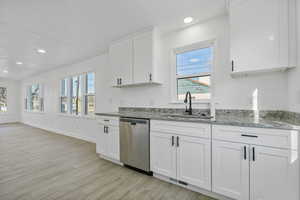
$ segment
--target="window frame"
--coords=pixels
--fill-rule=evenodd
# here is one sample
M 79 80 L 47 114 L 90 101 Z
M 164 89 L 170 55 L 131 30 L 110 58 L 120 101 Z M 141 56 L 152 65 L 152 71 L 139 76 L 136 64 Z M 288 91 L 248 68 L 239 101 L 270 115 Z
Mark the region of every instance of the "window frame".
M 94 115 L 94 114 L 96 110 L 96 72 L 92 71 L 91 71 L 84 73 L 84 80 L 83 78 L 84 85 L 83 83 L 84 88 L 83 95 L 83 100 L 84 108 L 83 106 L 84 111 L 84 115 L 89 116 Z M 94 75 L 94 93 L 88 93 L 88 77 L 87 79 L 89 73 L 93 73 Z M 94 106 L 94 112 L 92 113 L 88 113 L 87 97 L 89 96 L 94 96 L 94 101 L 95 99 Z
M 217 40 L 213 39 L 211 40 L 207 40 L 175 48 L 171 50 L 171 103 L 174 104 L 183 104 L 185 103 L 177 98 L 178 90 L 177 81 L 178 79 L 195 77 L 204 76 L 210 76 L 210 98 L 206 99 L 201 99 L 193 100 L 193 103 L 200 104 L 208 104 L 212 102 L 213 101 L 214 91 L 214 72 L 216 56 L 216 41 Z M 180 54 L 186 52 L 204 48 L 209 48 L 209 47 L 213 49 L 213 55 L 211 71 L 188 75 L 177 75 L 177 54 Z
M 78 74 L 75 75 L 71 76 L 70 77 L 70 106 L 70 114 L 76 116 L 82 116 L 83 111 L 83 107 L 81 106 L 85 105 L 83 103 L 83 89 L 84 81 L 82 77 L 84 77 L 84 74 L 82 73 Z M 76 77 L 77 77 L 79 82 L 78 92 L 81 92 L 76 97 L 76 101 L 77 109 L 80 105 L 80 111 L 78 108 L 74 114 L 72 111 L 73 107 L 72 103 L 73 97 L 73 78 Z M 79 98 L 81 98 L 81 105 L 78 104 Z
M 60 88 L 59 103 L 59 113 L 64 114 L 68 114 L 70 109 L 70 100 L 69 95 L 70 97 L 69 93 L 70 95 L 70 80 L 67 76 L 66 78 L 60 79 Z M 67 108 L 66 112 L 62 112 L 62 98 L 65 97 L 67 98 Z M 65 90 L 67 91 L 66 94 L 67 92 L 66 96 L 62 95 L 62 82 L 65 81 L 66 81 L 66 86 Z
M 8 113 L 8 87 L 4 85 L 0 85 L 0 88 L 5 88 L 6 92 L 6 111 L 0 111 L 0 114 L 4 114 Z
M 88 94 L 87 93 L 87 74 L 90 73 L 94 73 L 95 77 L 94 81 L 95 83 L 95 91 L 93 95 L 95 96 L 95 112 L 96 110 L 96 71 L 86 71 L 88 72 L 76 73 L 72 74 L 68 76 L 62 77 L 60 79 L 59 88 L 60 86 L 59 95 L 59 102 L 58 113 L 61 115 L 75 117 L 85 117 L 89 118 L 95 115 L 93 114 L 95 113 L 85 114 L 87 113 L 86 108 L 86 96 L 90 95 Z M 80 107 L 81 107 L 80 111 L 78 114 L 72 113 L 72 78 L 75 77 L 81 77 L 81 81 L 79 86 L 81 90 L 80 97 L 82 98 Z M 67 87 L 68 108 L 66 113 L 61 112 L 61 84 L 63 79 L 67 79 L 68 82 Z
M 37 113 L 44 113 L 44 85 L 41 83 L 33 83 L 31 84 L 26 86 L 26 89 L 24 103 L 24 110 L 28 112 Z M 38 93 L 39 101 L 39 110 L 33 110 L 31 105 L 32 103 L 31 99 L 32 93 L 32 86 L 34 85 L 38 85 L 39 89 L 39 95 Z

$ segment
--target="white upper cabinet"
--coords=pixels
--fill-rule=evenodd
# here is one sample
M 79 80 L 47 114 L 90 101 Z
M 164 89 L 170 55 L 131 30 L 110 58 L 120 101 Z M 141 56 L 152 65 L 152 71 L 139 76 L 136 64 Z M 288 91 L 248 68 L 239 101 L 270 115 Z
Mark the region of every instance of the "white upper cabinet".
M 295 28 L 294 23 L 295 18 L 293 8 L 295 4 L 294 0 L 231 0 L 229 9 L 230 17 L 230 36 L 231 56 L 233 72 L 273 71 L 275 70 L 288 68 L 296 66 L 296 61 L 294 49 L 295 41 Z
M 134 79 L 134 83 L 145 83 L 151 81 L 153 77 L 152 73 L 153 61 L 153 32 L 146 32 L 135 37 L 133 41 L 134 55 L 133 69 L 134 75 L 133 74 Z
M 112 85 L 118 87 L 134 85 L 146 84 L 159 83 L 157 71 L 158 63 L 157 65 L 158 45 L 158 38 L 157 29 L 151 28 L 127 37 L 127 38 L 116 42 L 111 45 L 109 49 L 109 53 L 110 63 L 112 70 Z
M 124 41 L 117 42 L 110 46 L 109 53 L 109 60 L 112 72 L 112 83 L 114 86 L 124 84 L 124 85 L 133 83 L 132 82 L 132 75 L 133 77 L 132 68 L 132 57 L 133 59 L 132 45 L 133 45 L 131 40 L 122 40 Z

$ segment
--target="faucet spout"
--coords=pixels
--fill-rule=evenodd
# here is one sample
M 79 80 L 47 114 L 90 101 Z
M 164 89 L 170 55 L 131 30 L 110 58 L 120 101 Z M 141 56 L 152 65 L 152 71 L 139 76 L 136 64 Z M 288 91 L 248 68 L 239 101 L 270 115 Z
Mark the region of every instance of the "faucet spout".
M 185 98 L 184 103 L 187 104 L 189 100 L 189 108 L 186 107 L 186 112 L 190 115 L 192 115 L 192 97 L 190 91 L 187 91 Z

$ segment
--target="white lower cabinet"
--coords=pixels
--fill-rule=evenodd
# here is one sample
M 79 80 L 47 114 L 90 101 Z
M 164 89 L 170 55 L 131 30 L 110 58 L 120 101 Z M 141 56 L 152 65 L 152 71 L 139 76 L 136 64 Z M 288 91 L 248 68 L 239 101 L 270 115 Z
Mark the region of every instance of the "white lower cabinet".
M 188 136 L 188 134 L 194 134 L 192 133 L 188 133 L 184 135 L 180 132 L 176 133 L 173 129 L 182 125 L 178 122 L 171 126 L 163 126 L 162 123 L 157 123 L 157 127 L 152 127 L 150 137 L 150 148 L 151 152 L 150 156 L 151 170 L 156 174 L 165 176 L 183 185 L 191 185 L 211 191 L 211 140 L 208 138 L 201 138 Z M 207 125 L 207 131 L 210 131 L 209 125 Z M 161 131 L 157 130 L 161 128 Z
M 251 146 L 252 155 L 255 155 L 255 157 L 251 159 L 250 172 L 250 200 L 284 200 L 282 199 L 291 200 L 299 200 L 298 194 L 299 190 L 298 183 L 299 172 L 298 163 L 298 156 L 297 151 L 288 150 L 265 147 L 257 146 Z
M 260 130 L 263 134 L 253 134 L 256 129 L 248 128 L 244 130 L 239 130 L 235 127 L 224 126 L 213 127 L 212 130 L 213 137 L 212 144 L 212 191 L 219 194 L 238 200 L 299 200 L 299 169 L 298 150 L 289 148 L 280 148 L 276 147 L 278 144 L 277 140 L 272 140 L 272 133 L 276 139 L 278 135 L 274 134 L 274 130 L 270 129 Z M 229 137 L 224 138 L 228 141 L 223 141 L 224 137 L 220 133 L 220 129 L 228 131 L 225 134 L 232 132 L 233 137 L 231 142 Z M 262 143 L 264 134 L 268 135 L 271 139 L 265 143 L 269 146 L 255 145 L 255 143 Z M 235 142 L 239 134 L 244 138 L 242 143 Z M 296 137 L 287 137 L 295 140 L 299 139 Z M 281 131 L 285 134 L 289 134 L 289 131 Z M 292 130 L 290 133 L 293 134 Z
M 212 191 L 234 199 L 240 200 L 244 200 L 249 199 L 249 152 L 249 145 L 242 144 L 229 142 L 217 141 L 213 141 L 212 144 Z
M 176 136 L 179 140 L 177 149 L 176 147 L 177 153 L 177 179 L 198 187 L 209 190 L 211 190 L 211 144 L 210 140 L 206 139 L 189 137 L 185 136 Z
M 176 148 L 174 148 L 174 136 L 170 134 L 161 133 L 157 132 L 151 132 L 150 139 L 150 156 L 151 169 L 152 171 L 165 176 L 168 177 L 176 179 Z M 172 143 L 172 136 L 173 138 L 173 146 Z
M 96 152 L 101 155 L 107 157 L 105 158 L 111 159 L 116 161 L 120 161 L 120 156 L 119 139 L 119 135 L 118 118 L 114 119 L 108 118 L 110 119 L 98 120 L 99 127 L 100 127 L 99 132 L 97 136 L 96 147 Z

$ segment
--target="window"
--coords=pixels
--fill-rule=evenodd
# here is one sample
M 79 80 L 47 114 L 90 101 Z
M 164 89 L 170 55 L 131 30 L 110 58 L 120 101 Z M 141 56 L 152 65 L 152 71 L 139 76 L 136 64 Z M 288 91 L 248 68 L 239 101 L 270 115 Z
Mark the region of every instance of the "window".
M 69 105 L 68 101 L 69 97 L 68 99 L 68 80 L 66 77 L 65 79 L 61 80 L 61 85 L 60 102 L 60 112 L 63 113 L 67 113 L 68 111 L 68 103 Z
M 95 112 L 95 72 L 88 72 L 90 73 L 85 73 L 67 78 L 62 79 L 60 82 L 60 112 L 63 113 L 75 115 L 89 115 Z
M 0 113 L 2 112 L 6 112 L 7 110 L 7 88 L 3 87 L 0 87 Z
M 34 84 L 30 86 L 29 86 L 27 90 L 27 93 L 25 101 L 26 104 L 25 109 L 31 111 L 35 112 L 40 111 L 44 111 L 44 104 L 42 94 L 42 88 L 40 84 Z
M 86 80 L 85 97 L 85 114 L 89 115 L 95 112 L 95 73 L 91 72 L 86 74 Z
M 208 45 L 201 44 L 193 45 L 189 47 L 175 50 L 176 62 L 176 99 L 180 101 L 184 100 L 186 92 L 190 92 L 194 100 L 210 99 L 211 95 L 211 71 L 213 63 L 213 47 L 211 43 Z
M 81 113 L 82 97 L 81 92 L 82 76 L 73 76 L 71 79 L 71 114 L 78 115 Z

